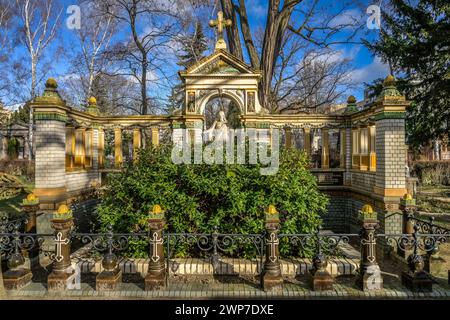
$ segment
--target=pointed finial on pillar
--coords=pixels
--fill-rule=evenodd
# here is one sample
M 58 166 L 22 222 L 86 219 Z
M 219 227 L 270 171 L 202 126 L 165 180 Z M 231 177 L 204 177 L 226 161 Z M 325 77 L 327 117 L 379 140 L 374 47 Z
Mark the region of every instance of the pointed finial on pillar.
M 99 113 L 98 107 L 97 104 L 97 99 L 93 96 L 89 98 L 88 102 L 87 113 L 94 115 L 98 115 Z

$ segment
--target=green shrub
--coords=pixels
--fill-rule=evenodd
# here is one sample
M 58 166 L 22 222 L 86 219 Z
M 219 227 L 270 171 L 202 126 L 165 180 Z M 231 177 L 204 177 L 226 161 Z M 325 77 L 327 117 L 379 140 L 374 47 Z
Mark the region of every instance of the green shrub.
M 315 231 L 321 223 L 320 214 L 326 210 L 328 199 L 318 189 L 315 178 L 308 170 L 309 160 L 305 153 L 295 150 L 282 150 L 280 156 L 280 166 L 277 174 L 270 176 L 261 176 L 258 165 L 177 165 L 171 161 L 171 145 L 166 145 L 161 147 L 144 149 L 140 152 L 138 163 L 126 166 L 122 172 L 110 175 L 98 212 L 99 228 L 104 230 L 107 224 L 112 223 L 116 232 L 134 232 L 146 230 L 148 214 L 154 204 L 159 204 L 165 211 L 167 224 L 165 232 L 180 233 L 211 233 L 216 225 L 220 233 L 254 234 L 264 232 L 264 209 L 270 204 L 274 204 L 280 213 L 282 227 L 280 233 L 309 233 Z M 145 242 L 137 242 L 131 248 L 129 253 L 135 257 L 145 257 L 148 251 Z M 177 257 L 195 253 L 194 246 L 177 246 Z M 236 247 L 232 254 L 240 253 L 248 256 L 252 252 L 248 245 L 246 249 Z M 285 254 L 296 253 L 284 245 L 280 249 Z

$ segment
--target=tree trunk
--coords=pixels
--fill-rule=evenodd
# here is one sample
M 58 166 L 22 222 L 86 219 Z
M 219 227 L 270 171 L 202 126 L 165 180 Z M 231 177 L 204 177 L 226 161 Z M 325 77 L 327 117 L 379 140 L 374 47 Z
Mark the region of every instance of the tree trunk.
M 240 36 L 239 32 L 238 23 L 232 0 L 221 0 L 221 4 L 223 13 L 225 19 L 231 19 L 232 25 L 226 28 L 227 32 L 226 31 L 230 51 L 232 54 L 241 60 L 243 59 L 242 46 L 241 48 Z
M 148 110 L 147 93 L 147 58 L 145 54 L 143 54 L 142 67 L 141 86 L 142 106 L 142 113 L 143 115 L 147 114 Z
M 30 105 L 29 110 L 29 115 L 28 132 L 28 136 L 29 160 L 32 160 L 34 155 L 33 150 L 33 110 Z M 34 99 L 36 96 L 36 58 L 32 56 L 31 61 L 31 71 L 32 75 L 31 92 L 31 99 Z

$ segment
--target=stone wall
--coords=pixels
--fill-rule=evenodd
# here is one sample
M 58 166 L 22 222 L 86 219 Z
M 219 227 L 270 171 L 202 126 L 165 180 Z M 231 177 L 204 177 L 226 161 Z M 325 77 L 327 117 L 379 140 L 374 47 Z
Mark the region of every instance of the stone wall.
M 377 168 L 376 183 L 377 187 L 387 189 L 405 189 L 406 181 L 406 176 L 405 172 L 406 160 L 405 129 L 405 123 L 404 119 L 383 119 L 377 121 L 376 142 L 377 164 Z
M 351 173 L 351 183 L 352 187 L 365 191 L 369 193 L 372 193 L 374 189 L 376 176 L 375 172 L 353 171 Z
M 100 174 L 97 170 L 91 169 L 93 170 L 86 170 L 70 172 L 67 172 L 65 176 L 66 183 L 65 184 L 68 192 L 80 191 L 81 190 L 92 187 L 92 184 L 95 183 L 100 182 Z
M 60 188 L 65 186 L 65 123 L 61 121 L 52 120 L 48 120 L 44 121 L 36 121 L 35 142 L 36 146 L 35 169 L 35 188 L 38 189 Z

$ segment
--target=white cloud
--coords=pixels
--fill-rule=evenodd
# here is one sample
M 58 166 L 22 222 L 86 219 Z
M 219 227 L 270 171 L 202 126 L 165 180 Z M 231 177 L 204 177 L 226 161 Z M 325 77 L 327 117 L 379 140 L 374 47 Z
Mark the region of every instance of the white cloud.
M 375 57 L 373 61 L 368 65 L 358 69 L 354 70 L 351 74 L 352 79 L 355 84 L 369 83 L 374 80 L 380 78 L 384 78 L 390 73 L 389 66 L 381 61 L 380 57 Z
M 341 13 L 335 17 L 330 21 L 330 25 L 331 27 L 344 26 L 350 27 L 358 23 L 362 19 L 364 15 L 363 16 L 362 12 L 357 9 L 352 9 L 350 10 L 346 10 Z

